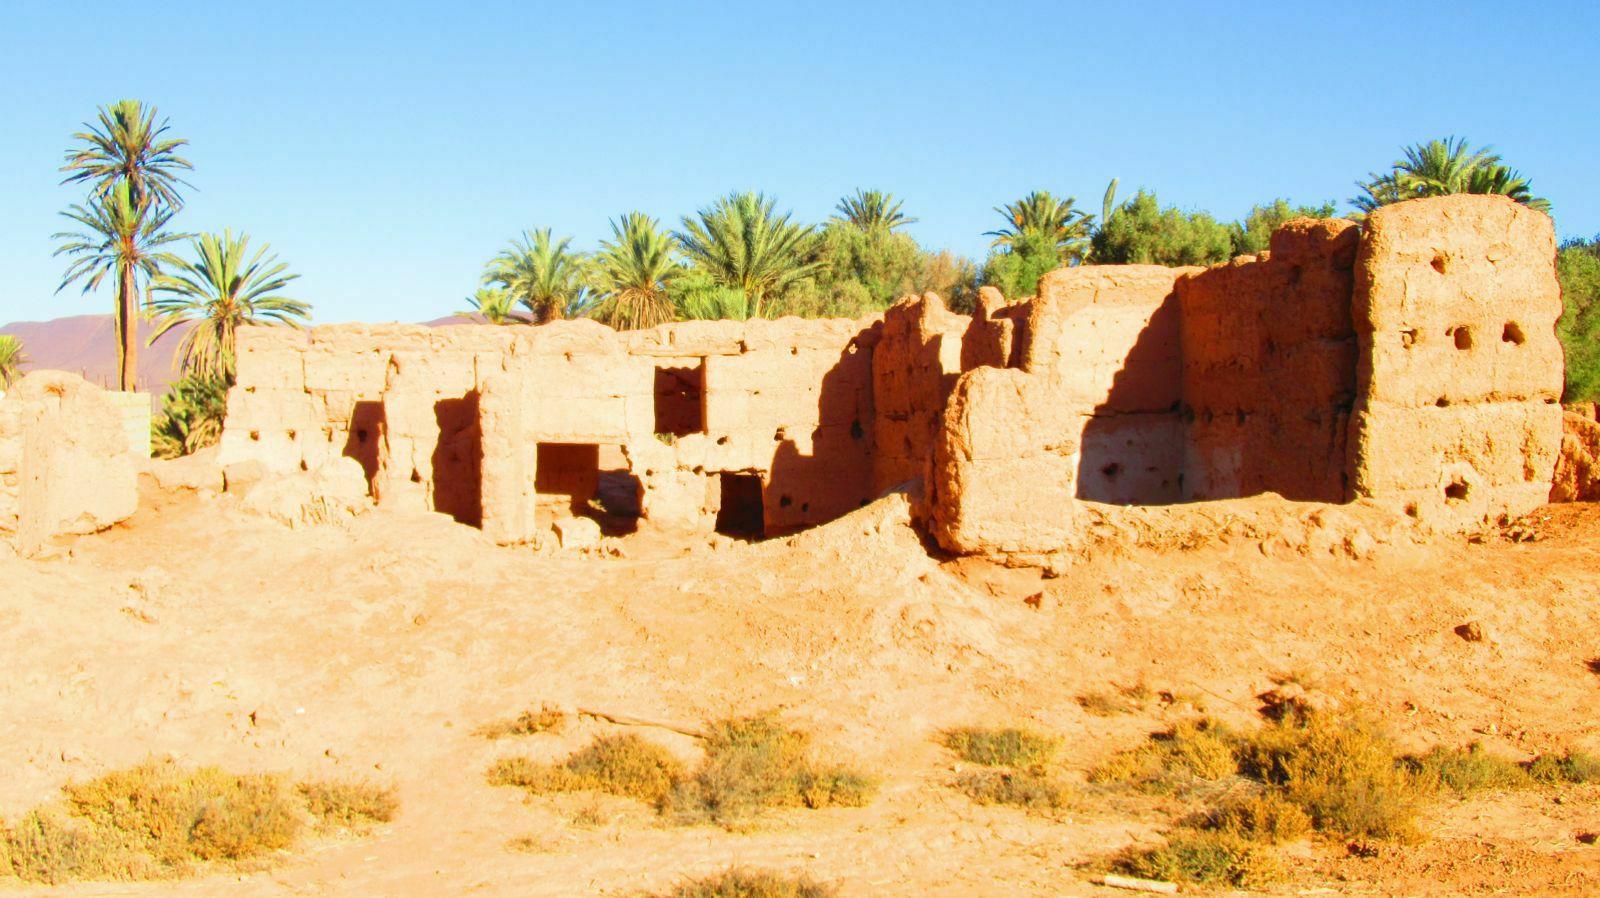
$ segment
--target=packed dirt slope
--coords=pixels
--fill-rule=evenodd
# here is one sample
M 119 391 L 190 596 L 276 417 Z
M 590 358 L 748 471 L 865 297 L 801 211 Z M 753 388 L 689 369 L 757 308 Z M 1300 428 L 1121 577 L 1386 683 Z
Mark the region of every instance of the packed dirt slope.
M 622 543 L 623 557 L 554 555 L 490 546 L 479 532 L 438 515 L 365 514 L 346 525 L 289 530 L 239 511 L 230 499 L 151 491 L 130 521 L 39 561 L 0 555 L 0 764 L 0 817 L 12 820 L 68 782 L 156 756 L 251 770 L 374 780 L 399 787 L 400 817 L 364 839 L 320 843 L 259 870 L 170 883 L 82 883 L 52 889 L 0 880 L 0 895 L 631 895 L 736 864 L 808 873 L 840 884 L 842 896 L 1102 895 L 1083 865 L 1131 843 L 1157 841 L 1174 808 L 1085 791 L 1069 810 L 1045 815 L 976 806 L 948 786 L 955 760 L 933 740 L 940 728 L 969 724 L 1024 725 L 1065 735 L 1069 763 L 1081 770 L 1168 723 L 1206 712 L 1246 727 L 1273 680 L 1289 674 L 1382 717 L 1410 747 L 1480 741 L 1509 756 L 1577 746 L 1599 750 L 1600 507 L 1573 504 L 1540 510 L 1517 535 L 1419 542 L 1365 520 L 1356 555 L 1314 541 L 1259 540 L 1244 526 L 1225 539 L 1198 540 L 1151 520 L 1123 530 L 1057 576 L 931 556 L 907 521 L 907 501 L 895 495 L 823 528 L 766 543 L 696 543 L 641 533 Z M 815 734 L 820 747 L 886 779 L 868 808 L 774 812 L 750 832 L 666 825 L 637 804 L 575 796 L 530 799 L 483 781 L 495 758 L 521 753 L 552 761 L 614 726 L 589 719 L 559 735 L 488 741 L 473 730 L 544 702 L 680 721 L 772 710 Z M 1332 843 L 1304 849 L 1282 894 L 1433 895 L 1503 892 L 1574 896 L 1600 893 L 1600 851 L 1574 837 L 1600 828 L 1600 792 L 1586 786 L 1557 803 L 1541 792 L 1444 803 L 1429 818 L 1430 842 L 1356 860 Z M 1128 714 L 1091 716 L 1079 697 L 1137 684 L 1173 694 Z M 1294 533 L 1317 508 L 1242 499 L 1245 517 Z M 640 732 L 693 760 L 694 740 L 649 728 Z M 1488 638 L 1468 643 L 1453 629 L 1476 620 Z

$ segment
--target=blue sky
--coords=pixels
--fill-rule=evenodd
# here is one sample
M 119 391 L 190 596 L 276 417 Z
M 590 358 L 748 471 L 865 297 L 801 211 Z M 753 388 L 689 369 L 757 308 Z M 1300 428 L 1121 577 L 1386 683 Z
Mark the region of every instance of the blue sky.
M 62 209 L 78 198 L 55 171 L 70 134 L 102 104 L 127 96 L 153 102 L 191 144 L 193 194 L 177 223 L 189 232 L 233 227 L 268 241 L 301 277 L 294 294 L 313 303 L 319 320 L 424 320 L 460 309 L 487 259 L 521 229 L 549 225 L 587 248 L 608 233 L 607 219 L 636 208 L 672 222 L 731 189 L 762 188 L 803 219 L 824 220 L 839 197 L 860 185 L 893 191 L 920 220 L 910 231 L 922 243 L 980 257 L 998 205 L 1039 187 L 1074 196 L 1095 210 L 1107 180 L 1156 189 L 1162 201 L 1232 219 L 1271 197 L 1346 203 L 1356 178 L 1388 164 L 1403 144 L 1452 133 L 1493 145 L 1552 201 L 1562 237 L 1600 233 L 1600 108 L 1592 84 L 1600 3 L 1542 3 L 1532 12 L 1497 3 L 1457 3 L 1413 13 L 1396 4 L 1288 3 L 1248 7 L 1169 3 L 662 4 L 122 3 L 6 1 L 0 13 L 0 86 L 7 110 L 0 142 L 0 322 L 109 311 L 111 295 L 54 294 L 64 263 L 50 256 Z

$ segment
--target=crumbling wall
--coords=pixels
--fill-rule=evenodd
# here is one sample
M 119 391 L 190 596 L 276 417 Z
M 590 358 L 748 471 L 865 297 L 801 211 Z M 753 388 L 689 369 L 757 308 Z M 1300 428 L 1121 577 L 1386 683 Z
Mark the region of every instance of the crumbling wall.
M 137 508 L 137 475 L 139 458 L 127 437 L 122 410 L 104 391 L 72 373 L 37 369 L 12 385 L 0 401 L 0 531 L 10 531 L 21 554 L 35 554 L 55 535 L 95 533 L 131 516 Z
M 1354 394 L 1357 347 L 1351 320 L 1354 260 L 1359 242 L 1359 227 L 1348 220 L 1297 219 L 1274 232 L 1269 254 L 1243 256 L 1178 280 L 1181 343 L 1183 414 L 1185 421 L 1183 498 L 1188 501 L 1230 498 L 1272 492 L 1298 501 L 1342 502 L 1346 495 L 1346 437 Z
M 1518 516 L 1547 501 L 1562 433 L 1560 400 L 1564 359 L 1553 328 L 1562 308 L 1554 267 L 1555 241 L 1551 218 L 1503 197 L 1451 196 L 1405 202 L 1377 210 L 1367 218 L 1357 262 L 1353 321 L 1360 347 L 1349 462 L 1353 496 L 1372 498 L 1443 528 L 1462 527 L 1502 515 Z
M 964 369 L 965 337 L 972 328 L 972 319 L 949 312 L 938 295 L 930 294 L 902 299 L 885 311 L 882 334 L 872 357 L 873 402 L 876 421 L 875 450 L 872 459 L 872 485 L 879 493 L 905 481 L 928 477 L 944 408 L 956 379 Z M 972 341 L 998 356 L 1004 334 L 983 332 Z
M 1073 504 L 1080 499 L 1120 503 L 1160 504 L 1178 501 L 1183 457 L 1178 320 L 1174 282 L 1194 269 L 1171 269 L 1158 266 L 1098 266 L 1060 269 L 1045 276 L 1030 306 L 1021 349 L 1022 369 L 979 367 L 961 376 L 945 410 L 934 452 L 932 530 L 943 545 L 955 551 L 1038 552 L 1058 544 L 1072 529 Z

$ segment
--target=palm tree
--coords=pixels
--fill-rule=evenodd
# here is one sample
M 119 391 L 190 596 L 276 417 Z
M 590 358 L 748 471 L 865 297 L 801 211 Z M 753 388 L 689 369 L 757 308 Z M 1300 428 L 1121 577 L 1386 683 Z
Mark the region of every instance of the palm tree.
M 592 280 L 598 299 L 591 313 L 595 319 L 619 329 L 644 328 L 672 321 L 676 313 L 668 292 L 669 285 L 683 270 L 674 258 L 678 243 L 672 235 L 660 229 L 656 220 L 640 212 L 632 212 L 611 223 L 613 237 L 602 243 L 594 259 Z
M 534 323 L 546 323 L 554 319 L 567 316 L 583 305 L 585 288 L 583 281 L 585 263 L 582 255 L 568 251 L 572 238 L 553 239 L 549 227 L 522 234 L 488 264 L 483 279 L 484 285 L 498 285 L 506 289 L 514 299 L 533 312 Z
M 508 325 L 521 323 L 525 321 L 514 311 L 515 301 L 508 290 L 502 287 L 480 287 L 473 296 L 466 298 L 470 308 L 458 314 L 482 317 L 487 323 L 497 325 Z
M 152 420 L 152 450 L 157 458 L 174 458 L 189 454 L 216 443 L 220 437 L 225 417 L 229 382 L 223 378 L 189 374 L 174 382 L 164 399 L 162 413 Z
M 297 274 L 287 273 L 287 265 L 268 255 L 270 246 L 264 243 L 251 255 L 249 235 L 242 234 L 236 239 L 229 230 L 219 234 L 204 234 L 192 241 L 197 261 L 176 260 L 172 274 L 157 278 L 153 287 L 156 296 L 149 305 L 159 318 L 151 344 L 184 322 L 197 322 L 181 339 L 178 356 L 183 373 L 232 382 L 236 370 L 235 335 L 238 327 L 249 325 L 285 325 L 296 328 L 310 316 L 310 305 L 278 294 Z
M 1530 183 L 1517 172 L 1504 164 L 1500 156 L 1487 147 L 1473 151 L 1467 141 L 1453 136 L 1403 148 L 1403 158 L 1394 162 L 1388 174 L 1371 173 L 1367 182 L 1358 184 L 1364 193 L 1350 201 L 1363 213 L 1369 213 L 1380 206 L 1407 199 L 1458 194 L 1481 194 L 1502 195 L 1541 211 L 1549 212 L 1549 201 L 1532 195 Z
M 1017 201 L 994 209 L 1008 220 L 1005 228 L 984 234 L 995 238 L 991 245 L 1010 251 L 1025 243 L 1047 243 L 1055 247 L 1058 260 L 1072 264 L 1081 261 L 1088 251 L 1094 217 L 1074 208 L 1075 198 L 1056 199 L 1047 191 L 1035 191 Z
M 21 377 L 21 366 L 29 361 L 23 351 L 21 339 L 12 335 L 0 335 L 0 389 L 9 388 L 11 384 Z
M 140 317 L 140 282 L 144 280 L 148 299 L 148 284 L 160 275 L 162 266 L 178 264 L 176 257 L 160 248 L 187 235 L 164 232 L 174 212 L 152 204 L 151 200 L 136 201 L 130 180 L 120 180 L 105 194 L 90 199 L 88 207 L 74 205 L 61 214 L 85 227 L 87 231 L 56 233 L 51 239 L 67 240 L 53 253 L 73 258 L 56 292 L 79 280 L 84 281 L 83 294 L 98 288 L 108 273 L 115 273 L 118 300 L 114 317 L 119 349 L 119 389 L 134 391 L 138 345 L 135 325 Z
M 135 202 L 149 201 L 172 210 L 181 209 L 182 201 L 177 185 L 189 186 L 174 173 L 179 170 L 192 170 L 193 166 L 175 152 L 188 141 L 180 139 L 161 139 L 169 126 L 165 119 L 158 128 L 154 123 L 157 111 L 153 106 L 147 110 L 138 100 L 123 100 L 99 110 L 99 124 L 72 135 L 84 144 L 81 148 L 68 151 L 62 171 L 70 173 L 62 183 L 92 182 L 91 197 L 105 197 L 118 182 L 131 184 Z
M 774 201 L 758 193 L 732 193 L 698 212 L 697 218 L 682 218 L 683 229 L 676 236 L 689 260 L 723 286 L 740 289 L 749 300 L 751 317 L 763 316 L 767 299 L 818 269 L 820 262 L 807 261 L 816 237 L 814 227 L 791 222 L 792 213 L 774 214 Z
M 864 231 L 880 230 L 891 231 L 918 220 L 901 214 L 901 202 L 895 201 L 892 194 L 858 188 L 853 195 L 842 198 L 836 208 L 838 214 L 834 220 L 846 222 Z

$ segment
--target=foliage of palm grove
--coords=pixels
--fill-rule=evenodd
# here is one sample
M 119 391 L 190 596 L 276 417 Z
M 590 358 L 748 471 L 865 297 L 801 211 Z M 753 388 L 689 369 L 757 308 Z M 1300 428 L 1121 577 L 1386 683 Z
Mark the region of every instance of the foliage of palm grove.
M 262 244 L 251 252 L 249 235 L 231 233 L 191 235 L 172 230 L 172 222 L 183 206 L 181 172 L 194 169 L 179 153 L 188 141 L 167 136 L 168 121 L 157 122 L 157 110 L 134 100 L 123 100 L 99 110 L 97 122 L 72 136 L 76 144 L 66 152 L 64 184 L 87 184 L 88 196 L 61 214 L 80 228 L 55 235 L 62 242 L 56 252 L 70 260 L 59 289 L 78 283 L 86 294 L 106 284 L 112 286 L 119 357 L 119 387 L 126 392 L 137 389 L 138 324 L 149 316 L 156 319 L 151 343 L 170 333 L 180 333 L 176 356 L 180 377 L 164 401 L 164 411 L 153 424 L 153 446 L 163 456 L 187 454 L 214 442 L 220 434 L 226 394 L 235 377 L 235 333 L 240 326 L 267 324 L 298 326 L 310 317 L 310 305 L 279 292 L 296 277 Z M 172 248 L 187 240 L 194 259 L 181 258 Z

